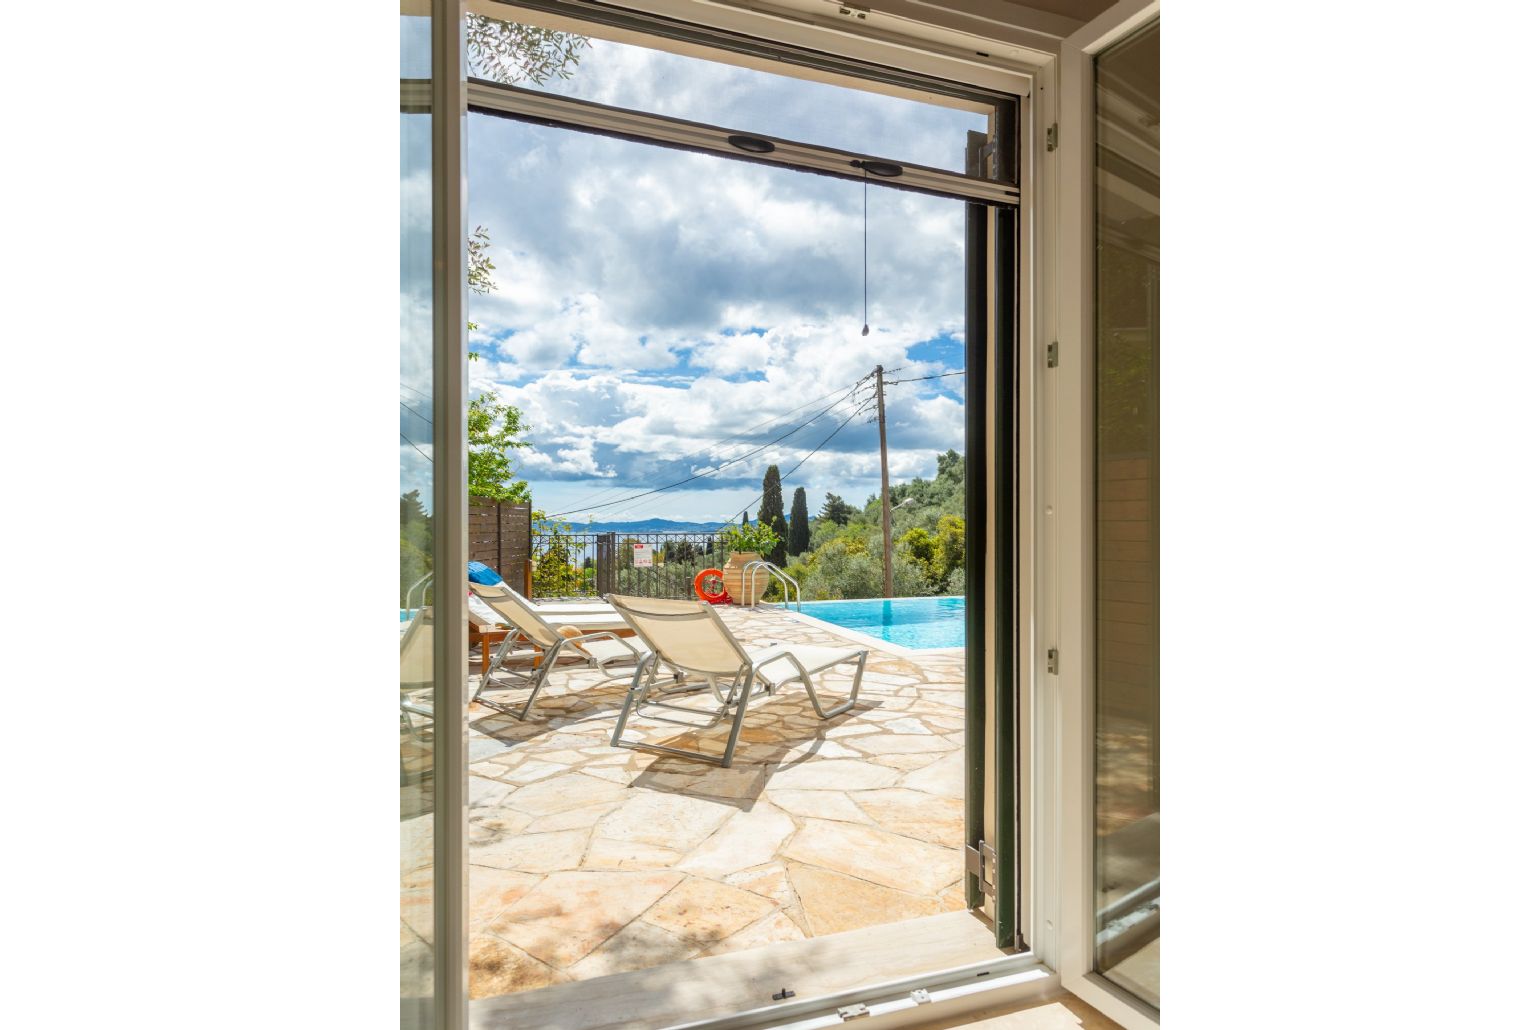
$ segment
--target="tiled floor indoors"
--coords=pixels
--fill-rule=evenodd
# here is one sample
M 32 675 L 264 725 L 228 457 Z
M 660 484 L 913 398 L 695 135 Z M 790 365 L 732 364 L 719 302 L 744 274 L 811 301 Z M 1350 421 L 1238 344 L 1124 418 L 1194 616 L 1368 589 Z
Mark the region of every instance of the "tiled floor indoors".
M 818 720 L 799 685 L 751 704 L 732 769 L 608 745 L 629 677 L 610 679 L 578 666 L 556 672 L 526 724 L 475 705 L 471 711 L 470 909 L 472 998 L 503 994 L 806 937 L 828 934 L 962 908 L 963 660 L 961 651 L 904 655 L 872 650 L 857 707 L 829 721 Z M 848 639 L 769 608 L 723 610 L 724 618 L 750 649 L 786 641 L 852 647 Z M 680 744 L 679 726 L 634 719 L 628 732 Z M 408 906 L 403 923 L 403 945 L 411 944 L 431 906 Z M 819 677 L 826 698 L 848 690 L 849 672 L 836 669 Z M 725 725 L 705 739 L 719 748 Z

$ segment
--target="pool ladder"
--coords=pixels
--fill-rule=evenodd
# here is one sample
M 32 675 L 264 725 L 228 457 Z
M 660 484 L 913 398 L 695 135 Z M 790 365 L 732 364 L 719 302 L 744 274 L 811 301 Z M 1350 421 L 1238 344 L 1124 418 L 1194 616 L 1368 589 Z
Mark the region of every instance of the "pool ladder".
M 781 583 L 783 599 L 782 604 L 784 610 L 790 610 L 792 590 L 795 590 L 797 612 L 801 610 L 800 584 L 774 563 L 762 559 L 748 563 L 739 570 L 740 578 L 740 591 L 746 598 L 750 593 L 749 583 L 755 582 L 748 576 L 760 568 L 765 569 L 773 579 Z
M 426 605 L 426 595 L 435 574 L 431 571 L 409 586 L 405 595 L 405 606 L 408 611 L 412 610 L 411 602 L 413 593 L 422 587 L 422 604 Z

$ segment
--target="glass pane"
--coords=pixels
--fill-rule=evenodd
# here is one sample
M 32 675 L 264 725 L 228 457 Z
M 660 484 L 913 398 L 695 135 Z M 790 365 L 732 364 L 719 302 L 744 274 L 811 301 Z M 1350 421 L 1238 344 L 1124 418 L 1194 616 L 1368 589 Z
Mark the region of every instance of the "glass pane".
M 473 113 L 468 118 L 469 225 L 486 232 L 496 288 L 471 295 L 471 396 L 493 389 L 523 410 L 529 448 L 516 455 L 517 476 L 528 481 L 536 509 L 585 531 L 645 531 L 648 518 L 708 532 L 757 512 L 766 466 L 778 463 L 784 477 L 800 461 L 814 515 L 828 492 L 859 505 L 879 492 L 877 429 L 864 410 L 811 458 L 808 453 L 872 393 L 864 378 L 882 363 L 900 380 L 885 391 L 891 482 L 936 476 L 938 455 L 963 448 L 963 202 L 826 177 Z M 870 553 L 877 567 L 876 595 L 846 584 L 803 585 L 807 599 L 881 596 L 880 540 Z M 935 510 L 913 503 L 893 512 L 895 540 Z M 900 594 L 931 593 L 907 578 L 895 583 Z M 564 586 L 564 593 L 594 593 L 592 578 Z M 863 218 L 869 246 L 863 275 Z
M 536 520 L 531 593 L 542 602 L 617 593 L 692 599 L 698 572 L 732 565 L 722 527 L 788 519 L 784 566 L 800 583 L 806 622 L 769 605 L 717 609 L 732 631 L 747 639 L 850 648 L 852 631 L 888 642 L 870 653 L 856 709 L 825 722 L 787 686 L 765 707 L 749 707 L 731 767 L 609 746 L 629 675 L 570 667 L 552 675 L 524 722 L 477 704 L 470 720 L 470 896 L 471 998 L 528 992 L 527 1008 L 506 1005 L 507 1025 L 539 1025 L 540 989 L 759 946 L 821 948 L 818 938 L 963 908 L 964 670 L 961 625 L 965 540 L 965 203 L 799 172 L 474 113 L 467 118 L 469 227 L 485 230 L 493 284 L 471 293 L 471 397 L 489 393 L 520 409 L 524 431 L 511 470 L 546 520 Z M 883 365 L 896 601 L 885 600 L 875 366 Z M 624 736 L 721 753 L 728 724 L 704 732 L 646 716 L 633 717 Z M 670 1026 L 700 1017 L 692 996 L 655 990 L 627 1025 Z M 710 692 L 682 692 L 664 717 L 695 720 L 689 706 L 718 709 Z M 530 693 L 502 676 L 482 700 L 519 705 Z M 818 681 L 826 704 L 851 681 L 837 669 Z M 969 916 L 958 925 L 981 930 L 981 956 L 996 954 L 992 936 Z M 908 775 L 921 789 L 877 793 Z M 869 245 L 863 278 L 863 211 Z
M 981 102 L 957 100 L 954 107 L 819 82 L 630 45 L 471 15 L 467 29 L 469 75 L 583 100 L 875 156 L 959 173 L 964 172 L 967 131 L 989 131 L 989 107 Z
M 433 1026 L 433 982 L 432 695 L 431 559 L 432 451 L 432 219 L 430 114 L 405 112 L 400 116 L 400 437 L 399 441 L 400 503 L 399 605 L 401 636 L 400 794 L 401 798 L 401 1024 L 403 1029 Z M 402 77 L 427 78 L 429 17 L 402 17 Z
M 400 20 L 400 78 L 425 80 L 431 78 L 431 18 L 426 16 L 402 16 Z
M 1095 59 L 1097 524 L 1096 793 L 1095 901 L 1097 914 L 1096 967 L 1104 976 L 1153 1005 L 1159 1004 L 1159 711 L 1158 618 L 1159 30 L 1156 23 L 1105 51 Z

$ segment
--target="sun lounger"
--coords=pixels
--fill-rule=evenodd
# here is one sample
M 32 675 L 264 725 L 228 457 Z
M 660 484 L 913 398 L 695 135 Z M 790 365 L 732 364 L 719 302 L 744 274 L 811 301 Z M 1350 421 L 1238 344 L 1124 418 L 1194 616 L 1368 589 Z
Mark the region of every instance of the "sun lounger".
M 848 711 L 857 699 L 868 653 L 865 649 L 847 649 L 791 644 L 750 651 L 742 645 L 712 606 L 703 602 L 638 598 L 611 594 L 607 599 L 656 658 L 653 662 L 639 663 L 611 739 L 612 746 L 655 750 L 684 757 L 707 758 L 729 768 L 749 701 L 771 693 L 786 683 L 797 681 L 803 685 L 819 718 L 828 719 Z M 722 756 L 623 739 L 627 722 L 633 713 L 644 716 L 643 708 L 663 708 L 701 716 L 701 710 L 649 699 L 656 690 L 656 659 L 682 672 L 704 678 L 720 705 L 705 729 L 731 714 L 731 727 Z M 849 694 L 833 708 L 825 709 L 811 682 L 814 674 L 850 662 L 856 666 Z
M 610 664 L 646 666 L 651 652 L 634 641 L 623 640 L 619 634 L 628 631 L 627 623 L 612 611 L 566 614 L 548 618 L 542 609 L 502 584 L 470 583 L 472 591 L 513 630 L 504 639 L 483 674 L 472 700 L 521 720 L 525 719 L 556 665 L 563 657 L 575 657 L 608 674 Z M 539 660 L 528 674 L 515 674 L 515 685 L 528 687 L 532 691 L 521 707 L 508 706 L 482 697 L 496 674 L 508 664 L 508 657 L 520 646 L 531 646 L 540 652 Z M 571 627 L 576 633 L 562 632 Z

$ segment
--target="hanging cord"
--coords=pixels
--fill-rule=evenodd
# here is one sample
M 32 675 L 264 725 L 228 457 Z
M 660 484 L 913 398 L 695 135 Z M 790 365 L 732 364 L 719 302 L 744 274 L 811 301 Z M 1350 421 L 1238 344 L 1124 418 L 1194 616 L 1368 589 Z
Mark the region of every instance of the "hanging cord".
M 868 172 L 863 167 L 863 325 L 861 333 L 863 337 L 869 335 L 868 305 L 868 204 L 867 200 L 868 180 Z

